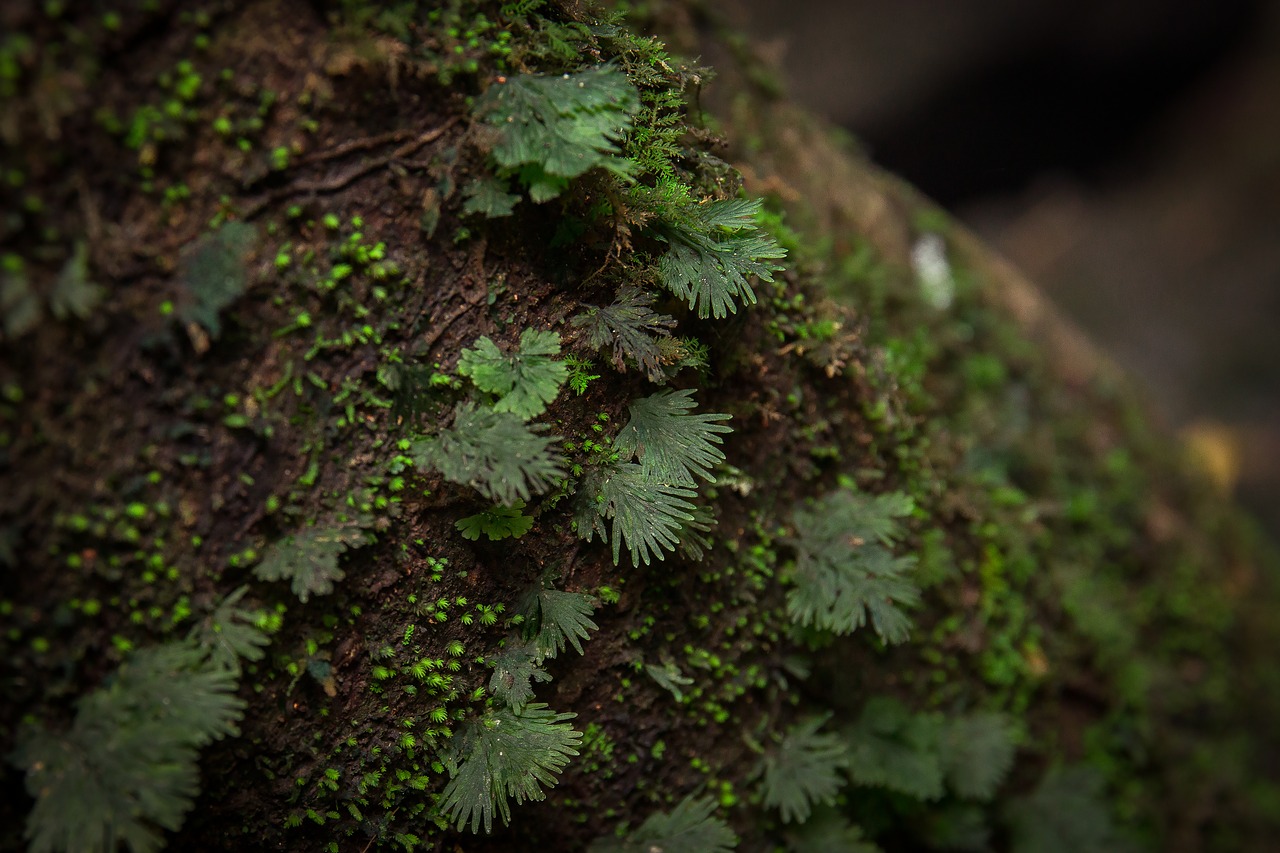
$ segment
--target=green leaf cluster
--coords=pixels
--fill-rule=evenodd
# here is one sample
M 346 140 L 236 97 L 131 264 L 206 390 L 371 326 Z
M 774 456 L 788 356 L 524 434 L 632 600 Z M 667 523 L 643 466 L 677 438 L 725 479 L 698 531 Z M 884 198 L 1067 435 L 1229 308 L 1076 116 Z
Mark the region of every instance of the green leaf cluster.
M 217 338 L 221 331 L 220 313 L 240 297 L 247 285 L 246 256 L 257 241 L 257 229 L 252 225 L 242 222 L 227 222 L 214 231 L 200 238 L 184 251 L 181 261 L 180 279 L 186 292 L 178 308 L 178 316 L 185 322 L 198 324 L 206 329 L 211 337 Z
M 254 569 L 255 577 L 264 581 L 290 580 L 292 590 L 304 604 L 313 595 L 325 595 L 331 593 L 335 582 L 342 580 L 345 576 L 339 565 L 339 558 L 349 548 L 357 548 L 367 544 L 366 536 L 359 528 L 350 526 L 308 527 L 271 544 L 264 552 L 262 560 Z
M 661 339 L 668 338 L 675 322 L 671 317 L 652 311 L 654 296 L 632 285 L 622 287 L 612 305 L 591 308 L 571 320 L 573 326 L 584 330 L 587 344 L 594 349 L 611 348 L 613 366 L 619 370 L 624 370 L 628 359 L 655 382 L 665 381 L 666 377 Z
M 844 782 L 841 772 L 848 762 L 847 746 L 838 734 L 818 732 L 829 719 L 829 715 L 806 720 L 791 728 L 782 739 L 778 747 L 766 754 L 757 770 L 762 778 L 762 793 L 765 806 L 779 809 L 783 822 L 803 822 L 808 820 L 814 803 L 832 804 Z
M 649 853 L 656 850 L 665 853 L 728 853 L 737 846 L 738 838 L 724 821 L 714 815 L 715 802 L 708 798 L 685 797 L 671 812 L 657 812 L 651 815 L 638 827 L 624 838 L 597 838 L 588 848 L 589 853 Z
M 410 454 L 418 467 L 437 470 L 449 481 L 474 488 L 488 499 L 510 506 L 544 492 L 565 475 L 560 460 L 549 448 L 555 438 L 538 434 L 546 427 L 525 424 L 519 415 L 465 402 L 456 405 L 453 425 L 434 436 L 419 439 L 411 445 Z
M 175 641 L 135 651 L 107 684 L 81 697 L 70 730 L 55 734 L 36 727 L 22 733 L 13 761 L 26 770 L 26 787 L 35 802 L 25 829 L 33 853 L 114 853 L 122 844 L 135 853 L 151 853 L 164 847 L 164 832 L 178 830 L 198 791 L 198 750 L 213 740 L 238 733 L 236 727 L 245 703 L 235 696 L 236 672 L 210 663 L 203 650 L 191 642 Z
M 1104 780 L 1098 772 L 1087 766 L 1053 766 L 1031 794 L 1013 800 L 1006 809 L 1006 819 L 1009 824 L 1013 853 L 1070 853 L 1087 850 L 1126 851 L 1136 848 L 1117 830 L 1107 803 Z
M 616 462 L 588 473 L 578 490 L 583 495 L 575 521 L 579 534 L 589 541 L 597 534 L 611 541 L 615 565 L 625 545 L 633 565 L 649 564 L 652 559 L 663 559 L 663 552 L 676 549 L 686 529 L 705 530 L 706 519 L 699 520 L 694 503 L 696 476 L 712 482 L 711 467 L 724 461 L 720 435 L 732 431 L 721 423 L 730 416 L 722 414 L 694 415 L 693 390 L 664 390 L 631 403 L 629 420 L 614 440 L 613 449 L 619 458 Z
M 518 802 L 544 799 L 543 786 L 554 787 L 558 774 L 578 752 L 582 736 L 566 722 L 577 715 L 552 711 L 543 703 L 527 703 L 520 707 L 498 706 L 467 726 L 454 740 L 455 749 L 445 762 L 452 776 L 441 796 L 440 808 L 459 829 L 467 826 L 476 833 L 482 825 L 486 833 L 491 831 L 495 810 L 505 825 L 510 822 L 510 798 Z
M 240 601 L 248 591 L 249 586 L 243 585 L 224 598 L 210 615 L 192 627 L 187 637 L 208 651 L 210 664 L 215 667 L 227 669 L 239 674 L 241 660 L 255 661 L 260 660 L 266 655 L 264 649 L 270 640 L 269 636 L 258 627 L 260 613 L 245 610 L 238 606 Z
M 569 180 L 597 167 L 623 177 L 631 172 L 628 161 L 620 155 L 619 144 L 639 106 L 639 95 L 623 73 L 611 66 L 602 66 L 571 74 L 552 76 L 518 74 L 491 86 L 476 104 L 476 113 L 487 123 L 494 136 L 491 156 L 503 174 L 516 174 L 534 202 L 543 202 L 558 196 L 567 186 Z
M 739 304 L 755 304 L 756 297 L 749 280 L 752 275 L 771 282 L 774 272 L 784 268 L 774 261 L 786 257 L 786 251 L 757 226 L 756 220 L 761 204 L 760 200 L 732 199 L 718 201 L 669 203 L 663 213 L 664 218 L 652 228 L 654 234 L 670 246 L 658 261 L 658 273 L 661 284 L 677 297 L 686 300 L 701 318 L 713 317 L 719 319 L 736 312 Z
M 886 788 L 924 801 L 938 800 L 947 789 L 964 800 L 990 801 L 1012 766 L 1016 745 L 1006 716 L 986 711 L 950 717 L 937 713 L 912 713 L 899 700 L 879 696 L 867 702 L 856 724 L 846 732 L 849 754 L 848 772 L 851 780 L 860 785 Z
M 525 618 L 524 626 L 540 659 L 554 658 L 569 645 L 580 655 L 584 652 L 580 641 L 589 639 L 590 632 L 599 628 L 590 618 L 594 612 L 594 599 L 588 594 L 565 592 L 541 585 L 524 597 L 520 608 Z
M 478 339 L 474 348 L 462 350 L 458 364 L 458 373 L 469 378 L 477 388 L 498 398 L 493 407 L 496 412 L 510 412 L 527 421 L 543 413 L 550 402 L 554 400 L 568 375 L 568 369 L 564 363 L 555 359 L 560 353 L 560 335 L 550 331 L 527 329 L 522 333 L 518 351 L 507 354 L 486 336 Z
M 517 500 L 509 507 L 499 505 L 459 520 L 455 525 L 466 539 L 476 541 L 484 534 L 491 541 L 521 537 L 531 529 L 534 521 L 533 517 L 524 515 L 521 511 L 525 506 L 525 502 Z
M 787 601 L 788 615 L 797 623 L 845 635 L 869 622 L 884 642 L 894 644 L 907 640 L 911 622 L 899 606 L 911 606 L 919 602 L 919 589 L 909 577 L 915 558 L 894 556 L 890 548 L 900 536 L 898 519 L 912 512 L 912 500 L 900 493 L 872 496 L 841 488 L 826 495 L 809 509 L 797 510 L 794 515 L 797 557 Z
M 82 241 L 76 244 L 44 299 L 31 285 L 21 259 L 16 255 L 5 255 L 0 270 L 0 330 L 5 338 L 16 339 L 33 330 L 43 320 L 45 305 L 56 319 L 63 320 L 73 316 L 82 319 L 89 317 L 100 302 L 105 290 L 91 280 L 88 267 L 88 246 Z

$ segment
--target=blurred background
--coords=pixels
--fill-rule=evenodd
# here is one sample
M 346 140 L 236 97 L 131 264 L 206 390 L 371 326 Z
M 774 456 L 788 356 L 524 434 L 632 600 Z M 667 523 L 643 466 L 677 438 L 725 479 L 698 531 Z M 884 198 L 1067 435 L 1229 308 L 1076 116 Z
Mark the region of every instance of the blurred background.
M 828 0 L 743 0 L 742 25 L 784 69 L 794 98 L 852 131 L 874 160 L 920 187 L 1019 266 L 1111 355 L 1139 378 L 1157 408 L 1267 526 L 1280 537 L 1280 0 Z

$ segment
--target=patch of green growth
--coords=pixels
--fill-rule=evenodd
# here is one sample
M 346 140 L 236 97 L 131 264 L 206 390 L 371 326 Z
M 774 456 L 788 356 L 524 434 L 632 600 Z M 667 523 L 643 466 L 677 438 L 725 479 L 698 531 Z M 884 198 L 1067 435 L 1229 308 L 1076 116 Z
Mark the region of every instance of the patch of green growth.
M 848 749 L 838 734 L 818 732 L 829 719 L 829 715 L 806 720 L 789 729 L 776 747 L 766 752 L 755 773 L 760 776 L 763 800 L 766 807 L 779 809 L 783 821 L 802 823 L 808 820 L 814 803 L 833 804 L 843 783 L 841 771 L 848 765 Z
M 460 520 L 455 525 L 466 539 L 476 541 L 483 535 L 491 541 L 521 537 L 531 529 L 534 521 L 533 517 L 524 515 L 521 511 L 525 506 L 524 501 L 518 500 L 510 506 L 496 506 Z
M 666 853 L 727 853 L 737 847 L 738 838 L 725 822 L 714 815 L 716 804 L 711 798 L 698 798 L 690 796 L 685 798 L 669 812 L 654 812 L 638 827 L 621 838 L 598 838 L 588 847 L 589 853 L 641 853 L 645 851 L 660 850 Z
M 339 558 L 347 550 L 369 544 L 369 535 L 357 526 L 337 526 L 311 527 L 289 535 L 267 547 L 260 562 L 254 569 L 254 576 L 264 581 L 290 580 L 293 593 L 304 603 L 313 595 L 325 595 L 331 593 L 335 582 L 342 580 L 345 576 L 339 565 Z
M 183 251 L 180 279 L 185 292 L 176 315 L 184 322 L 200 324 L 215 339 L 221 334 L 220 314 L 243 294 L 247 284 L 246 257 L 257 242 L 257 230 L 253 225 L 241 222 L 227 222 L 212 233 L 204 235 Z
M 899 606 L 912 606 L 919 602 L 919 590 L 907 575 L 914 564 L 914 558 L 894 556 L 890 549 L 901 535 L 897 519 L 912 513 L 913 501 L 901 492 L 871 497 L 848 489 L 838 489 L 814 503 L 812 510 L 800 509 L 795 514 L 797 559 L 787 600 L 787 612 L 798 625 L 812 626 L 839 634 L 849 633 L 869 622 L 883 641 L 894 645 L 908 639 L 910 622 Z
M 585 331 L 587 345 L 593 349 L 611 348 L 613 366 L 621 372 L 629 362 L 646 374 L 651 381 L 659 382 L 666 379 L 667 356 L 659 342 L 670 337 L 675 321 L 671 317 L 656 313 L 651 307 L 655 299 L 654 295 L 632 285 L 627 285 L 620 289 L 614 302 L 609 306 L 590 307 L 583 313 L 573 318 L 572 325 Z
M 198 750 L 212 741 L 238 732 L 235 725 L 246 705 L 235 696 L 236 672 L 210 663 L 203 650 L 188 642 L 171 642 L 133 652 L 110 683 L 81 697 L 71 729 L 58 735 L 37 727 L 22 733 L 13 761 L 27 772 L 27 790 L 36 801 L 27 821 L 26 835 L 33 851 L 78 851 L 110 853 L 123 843 L 136 853 L 159 851 L 164 845 L 164 831 L 178 831 L 198 792 Z
M 469 378 L 480 391 L 497 395 L 493 408 L 495 412 L 511 412 L 526 420 L 540 415 L 555 398 L 568 375 L 568 367 L 554 358 L 560 354 L 560 335 L 549 331 L 527 329 L 522 333 L 519 349 L 513 353 L 505 353 L 487 337 L 480 337 L 473 349 L 463 349 L 458 362 L 458 373 Z
M 494 137 L 490 152 L 501 176 L 516 176 L 534 202 L 545 202 L 563 193 L 570 180 L 596 167 L 623 178 L 630 174 L 630 165 L 620 154 L 618 144 L 638 106 L 639 97 L 625 75 L 610 65 L 558 76 L 517 75 L 495 83 L 476 104 L 476 114 L 486 122 Z

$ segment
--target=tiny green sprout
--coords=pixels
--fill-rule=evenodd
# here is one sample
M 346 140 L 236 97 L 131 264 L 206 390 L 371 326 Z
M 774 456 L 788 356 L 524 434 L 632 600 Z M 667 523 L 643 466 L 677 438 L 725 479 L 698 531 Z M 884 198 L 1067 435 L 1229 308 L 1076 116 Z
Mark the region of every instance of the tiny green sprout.
M 341 223 L 339 217 L 331 212 L 324 215 L 322 219 L 322 223 L 326 229 L 333 230 L 337 230 L 340 226 Z
M 458 640 L 453 640 L 447 645 L 446 650 L 448 655 L 455 658 L 463 656 L 465 653 L 465 648 L 462 642 Z
M 443 707 L 434 708 L 430 713 L 430 718 L 433 723 L 440 724 L 445 724 L 448 720 L 448 711 Z

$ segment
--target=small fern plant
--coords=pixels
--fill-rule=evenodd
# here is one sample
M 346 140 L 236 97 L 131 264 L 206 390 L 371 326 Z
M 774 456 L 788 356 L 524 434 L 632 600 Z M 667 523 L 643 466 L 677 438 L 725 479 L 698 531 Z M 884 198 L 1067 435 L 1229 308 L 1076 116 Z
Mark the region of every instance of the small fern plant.
M 346 577 L 339 565 L 340 556 L 349 549 L 358 548 L 370 543 L 370 536 L 357 525 L 343 525 L 339 524 L 306 528 L 283 538 L 267 547 L 260 562 L 254 569 L 254 576 L 263 581 L 289 580 L 294 593 L 303 604 L 313 595 L 326 595 L 333 591 L 335 583 Z
M 677 548 L 686 527 L 700 525 L 693 500 L 697 478 L 714 483 L 711 468 L 724 460 L 721 435 L 732 431 L 721 422 L 730 419 L 726 414 L 693 414 L 692 390 L 665 390 L 633 402 L 630 407 L 630 419 L 612 443 L 618 461 L 589 472 L 579 488 L 580 499 L 575 521 L 579 534 L 589 541 L 597 534 L 611 542 L 615 565 L 625 545 L 633 565 L 646 564 Z
M 907 640 L 911 623 L 901 608 L 919 602 L 919 590 L 909 575 L 915 563 L 914 558 L 895 556 L 891 549 L 902 534 L 897 519 L 910 514 L 914 505 L 909 497 L 897 492 L 873 497 L 848 489 L 839 489 L 794 514 L 796 561 L 787 598 L 787 612 L 794 622 L 839 634 L 848 634 L 869 622 L 883 641 L 892 645 Z
M 524 329 L 519 346 L 514 352 L 505 352 L 487 337 L 480 337 L 473 348 L 462 351 L 458 364 L 458 373 L 469 378 L 478 390 L 496 395 L 493 411 L 513 413 L 526 421 L 542 414 L 558 394 L 569 373 L 566 363 L 555 359 L 560 353 L 560 336 L 552 331 Z
M 572 74 L 549 76 L 519 74 L 493 84 L 476 104 L 476 112 L 491 138 L 491 155 L 500 179 L 516 176 L 534 202 L 545 202 L 560 195 L 573 179 L 596 167 L 619 177 L 628 177 L 633 172 L 629 161 L 621 155 L 619 145 L 640 105 L 638 92 L 623 73 L 613 66 L 606 65 Z M 505 215 L 513 201 L 500 187 L 468 187 L 465 210 L 490 216 Z
M 844 781 L 841 771 L 848 765 L 847 746 L 838 734 L 819 731 L 829 719 L 829 715 L 803 721 L 789 730 L 776 748 L 766 753 L 756 771 L 761 778 L 761 789 L 765 806 L 779 809 L 783 821 L 802 823 L 808 819 L 814 803 L 833 804 Z
M 715 815 L 715 802 L 709 798 L 686 797 L 669 812 L 658 812 L 651 815 L 638 827 L 624 838 L 598 838 L 588 848 L 588 853 L 650 853 L 655 850 L 664 853 L 727 853 L 737 847 L 738 838 L 724 821 Z
M 237 673 L 229 667 L 211 664 L 204 650 L 190 641 L 173 641 L 136 651 L 125 661 L 110 682 L 80 698 L 71 728 L 62 734 L 34 727 L 21 734 L 13 761 L 26 770 L 26 787 L 35 802 L 26 826 L 26 836 L 34 853 L 113 853 L 123 845 L 134 853 L 154 853 L 164 846 L 164 831 L 178 831 L 199 790 L 198 751 L 213 740 L 238 734 L 236 725 L 246 704 L 235 696 Z

